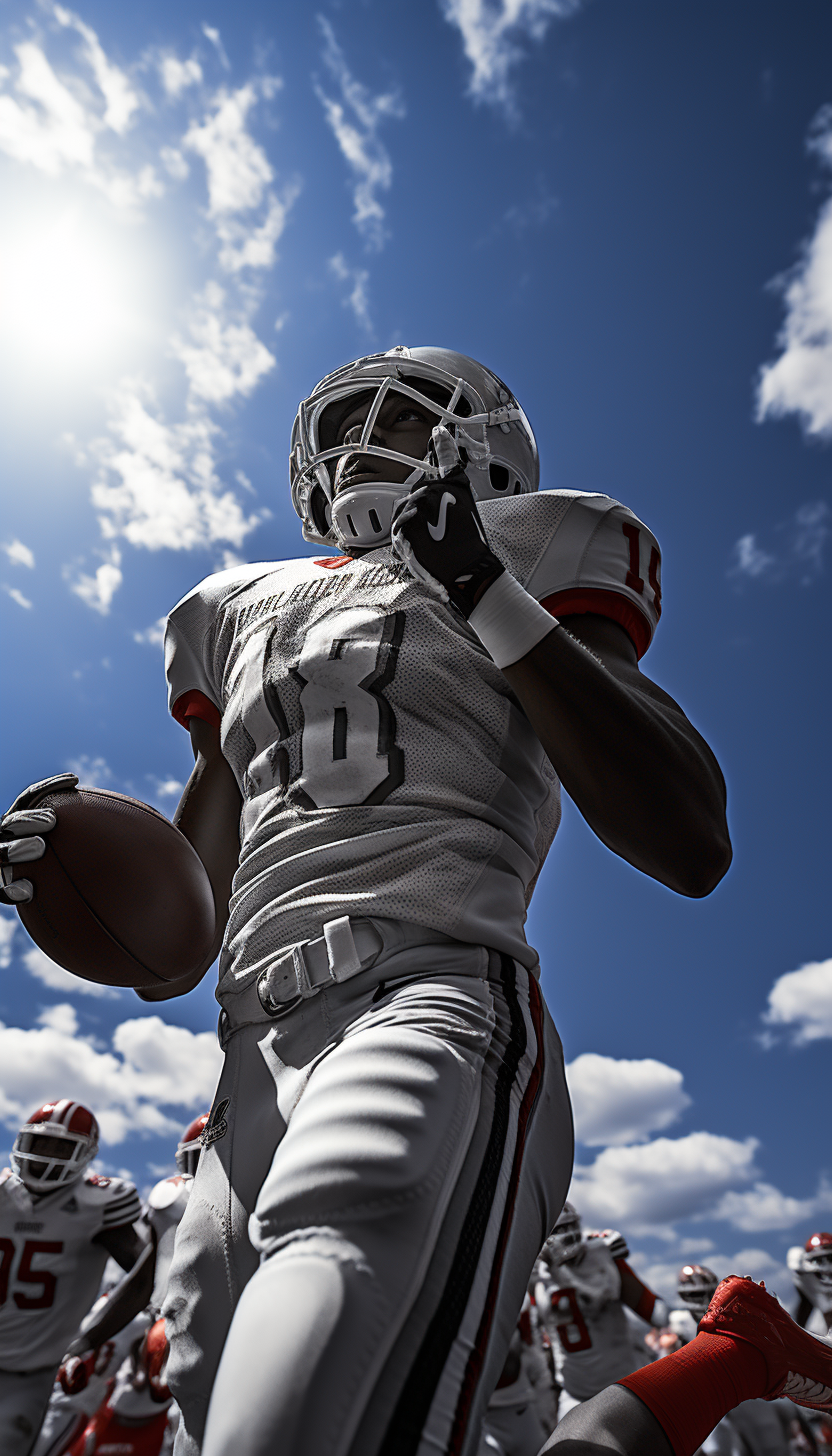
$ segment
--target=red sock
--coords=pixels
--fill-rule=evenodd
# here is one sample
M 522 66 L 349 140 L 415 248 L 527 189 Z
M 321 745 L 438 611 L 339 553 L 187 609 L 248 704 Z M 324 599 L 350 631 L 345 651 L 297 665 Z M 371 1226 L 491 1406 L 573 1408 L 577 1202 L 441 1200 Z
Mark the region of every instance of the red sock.
M 692 1456 L 727 1412 L 743 1401 L 763 1396 L 768 1384 L 767 1364 L 761 1352 L 748 1342 L 723 1335 L 701 1333 L 685 1347 L 634 1372 L 617 1383 L 631 1390 L 648 1408 L 660 1424 L 677 1456 Z

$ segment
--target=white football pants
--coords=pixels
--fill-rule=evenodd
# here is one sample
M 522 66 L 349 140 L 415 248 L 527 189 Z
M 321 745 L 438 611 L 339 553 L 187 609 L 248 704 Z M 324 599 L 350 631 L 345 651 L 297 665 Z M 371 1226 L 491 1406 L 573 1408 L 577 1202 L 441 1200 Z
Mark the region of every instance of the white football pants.
M 30 1372 L 17 1372 L 0 1370 L 0 1451 L 3 1456 L 28 1456 L 34 1445 L 45 1415 L 57 1371 L 55 1367 L 50 1366 Z
M 175 1456 L 466 1456 L 477 1450 L 484 1407 L 503 1366 L 533 1263 L 563 1204 L 572 1167 L 572 1124 L 560 1043 L 533 976 L 506 955 L 448 942 L 380 954 L 371 968 L 302 1002 L 282 1018 L 225 1027 L 226 1059 L 214 1106 L 225 1104 L 221 1135 L 205 1148 L 177 1240 L 164 1312 L 171 1345 L 167 1379 L 182 1411 Z

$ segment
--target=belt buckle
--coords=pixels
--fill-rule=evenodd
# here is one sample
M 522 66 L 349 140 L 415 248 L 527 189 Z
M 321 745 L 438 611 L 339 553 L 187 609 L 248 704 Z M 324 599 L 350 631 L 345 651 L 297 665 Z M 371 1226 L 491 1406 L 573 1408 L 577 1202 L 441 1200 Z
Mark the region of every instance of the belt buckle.
M 304 998 L 299 988 L 300 984 L 297 961 L 298 955 L 302 956 L 302 947 L 292 947 L 291 952 L 278 960 L 275 965 L 262 972 L 257 983 L 258 998 L 265 1012 L 273 1019 L 279 1019 L 295 1008 Z M 295 990 L 295 994 L 284 1001 L 275 996 L 270 986 L 279 967 L 286 962 L 292 967 Z M 284 984 L 290 980 L 288 976 L 284 979 Z

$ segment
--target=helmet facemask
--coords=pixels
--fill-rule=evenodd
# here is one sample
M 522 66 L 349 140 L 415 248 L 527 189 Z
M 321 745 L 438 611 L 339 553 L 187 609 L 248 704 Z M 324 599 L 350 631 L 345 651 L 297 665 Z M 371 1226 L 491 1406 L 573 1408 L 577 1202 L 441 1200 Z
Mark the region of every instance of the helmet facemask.
M 17 1136 L 11 1156 L 12 1169 L 32 1193 L 44 1193 L 76 1181 L 82 1174 L 97 1152 L 97 1140 L 53 1124 L 32 1124 L 24 1127 Z
M 704 1266 L 694 1265 L 686 1265 L 680 1270 L 677 1283 L 677 1294 L 679 1299 L 697 1321 L 703 1319 L 719 1283 L 718 1276 Z
M 583 1240 L 581 1221 L 580 1216 L 571 1204 L 567 1203 L 559 1216 L 552 1233 L 547 1240 L 544 1248 L 551 1263 L 556 1265 L 574 1259 L 580 1251 Z
M 372 356 L 343 367 L 322 381 L 299 408 L 293 432 L 290 472 L 293 505 L 303 522 L 303 535 L 308 540 L 350 551 L 373 549 L 389 542 L 392 515 L 396 502 L 421 480 L 438 479 L 444 473 L 427 454 L 421 459 L 370 442 L 380 411 L 390 392 L 411 400 L 450 432 L 476 499 L 532 491 L 537 487 L 537 454 L 532 431 L 520 407 L 496 377 L 475 362 L 439 349 L 408 350 L 400 347 L 387 354 Z M 340 457 L 358 454 L 396 463 L 407 470 L 403 481 L 385 480 L 383 476 L 334 492 L 335 471 Z M 366 403 L 368 408 L 359 437 L 347 441 L 336 438 L 346 417 Z M 469 379 L 432 360 L 471 366 L 464 373 L 478 376 L 489 398 Z M 524 448 L 517 449 L 519 435 Z

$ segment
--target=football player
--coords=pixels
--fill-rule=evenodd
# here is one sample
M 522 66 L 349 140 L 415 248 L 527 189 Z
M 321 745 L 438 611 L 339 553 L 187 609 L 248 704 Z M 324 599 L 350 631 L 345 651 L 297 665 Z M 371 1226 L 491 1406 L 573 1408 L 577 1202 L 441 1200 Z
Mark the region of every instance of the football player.
M 579 1215 L 571 1204 L 567 1202 L 542 1252 L 539 1279 L 535 1287 L 535 1300 L 558 1355 L 558 1374 L 563 1387 L 559 1405 L 559 1416 L 646 1362 L 646 1350 L 639 1360 L 624 1306 L 658 1330 L 668 1325 L 668 1307 L 640 1280 L 627 1263 L 629 1253 L 625 1240 L 617 1231 L 582 1232 Z
M 809 1236 L 804 1245 L 790 1248 L 787 1254 L 787 1265 L 792 1272 L 795 1288 L 798 1294 L 798 1304 L 795 1316 L 797 1323 L 806 1328 L 811 1318 L 813 1325 L 813 1332 L 832 1331 L 832 1234 L 828 1232 L 819 1232 Z
M 489 1450 L 487 1437 L 507 1456 L 536 1456 L 558 1417 L 554 1386 L 554 1373 L 548 1341 L 532 1298 L 527 1294 L 512 1338 L 504 1367 L 487 1407 L 480 1449 L 481 1454 Z
M 165 1313 L 171 1341 L 169 1380 L 183 1410 L 176 1453 L 355 1452 L 363 1456 L 476 1450 L 485 1404 L 502 1368 L 535 1258 L 563 1203 L 572 1169 L 572 1131 L 560 1043 L 540 995 L 538 957 L 523 935 L 527 903 L 558 825 L 560 782 L 603 843 L 638 868 L 684 896 L 709 894 L 731 861 L 723 779 L 712 753 L 676 703 L 638 669 L 661 614 L 660 549 L 648 526 L 607 494 L 538 490 L 538 451 L 525 411 L 493 371 L 453 350 L 398 347 L 336 369 L 300 405 L 291 444 L 290 489 L 306 538 L 330 554 L 233 568 L 204 580 L 170 613 L 166 652 L 171 712 L 190 732 L 197 762 L 175 819 L 206 865 L 218 909 L 215 947 L 197 974 L 143 995 L 153 1001 L 189 991 L 221 948 L 219 996 L 226 1058 L 196 1183 L 177 1240 Z M 3 820 L 4 895 L 14 904 L 32 895 L 25 862 L 40 854 L 53 819 L 33 785 Z
M 74 1355 L 62 1364 L 33 1456 L 72 1456 L 74 1444 L 85 1434 L 100 1441 L 105 1429 L 111 1437 L 110 1427 L 117 1413 L 135 1417 L 133 1391 L 143 1391 L 153 1404 L 141 1414 L 154 1425 L 154 1431 L 141 1433 L 144 1446 L 154 1439 L 160 1410 L 155 1387 L 142 1379 L 144 1340 L 154 1322 L 158 1325 L 150 1348 L 155 1350 L 164 1332 L 164 1322 L 156 1319 L 164 1299 L 177 1228 L 185 1209 L 202 1148 L 200 1138 L 209 1117 L 204 1113 L 187 1125 L 175 1152 L 178 1173 L 159 1182 L 151 1189 L 140 1222 L 149 1232 L 156 1256 L 149 1307 L 83 1358 Z M 92 1310 L 92 1327 L 108 1305 L 109 1291 Z M 106 1405 L 109 1413 L 98 1415 Z
M 39 1431 L 61 1359 L 97 1295 L 108 1255 L 127 1271 L 137 1271 L 128 1286 L 128 1298 L 116 1300 L 126 1323 L 148 1300 L 148 1252 L 136 1225 L 141 1209 L 136 1187 L 120 1178 L 99 1177 L 87 1170 L 98 1149 L 98 1124 L 89 1109 L 69 1099 L 59 1099 L 39 1107 L 17 1135 L 11 1157 L 12 1168 L 0 1172 L 0 1450 L 4 1456 L 22 1456 L 30 1451 Z

